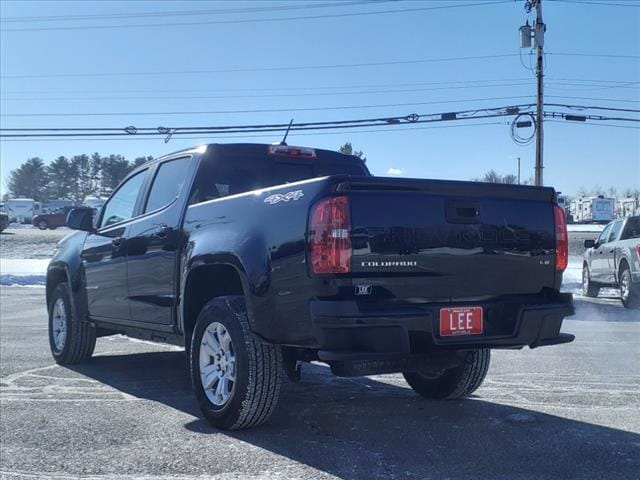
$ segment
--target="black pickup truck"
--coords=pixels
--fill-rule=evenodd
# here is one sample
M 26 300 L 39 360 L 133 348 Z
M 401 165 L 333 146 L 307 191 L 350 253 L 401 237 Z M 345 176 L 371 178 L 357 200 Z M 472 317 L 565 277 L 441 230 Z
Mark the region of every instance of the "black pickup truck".
M 47 299 L 51 350 L 57 363 L 68 364 L 88 360 L 98 337 L 117 333 L 186 347 L 194 390 L 205 417 L 217 428 L 240 429 L 264 423 L 276 406 L 283 374 L 298 380 L 302 362 L 322 361 L 338 376 L 402 372 L 411 387 L 426 398 L 449 399 L 469 395 L 480 386 L 488 370 L 491 348 L 535 347 L 570 342 L 575 337 L 559 331 L 564 317 L 573 314 L 572 295 L 558 292 L 569 253 L 565 217 L 552 188 L 446 181 L 373 177 L 359 158 L 329 151 L 284 145 L 216 144 L 178 152 L 140 166 L 122 182 L 96 216 L 89 208 L 70 211 L 67 225 L 78 230 L 61 241 L 47 271 Z

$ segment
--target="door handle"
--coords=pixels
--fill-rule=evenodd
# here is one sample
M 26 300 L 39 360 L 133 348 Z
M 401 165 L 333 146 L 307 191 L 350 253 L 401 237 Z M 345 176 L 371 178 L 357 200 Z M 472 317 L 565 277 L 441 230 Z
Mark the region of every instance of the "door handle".
M 123 238 L 121 237 L 117 237 L 112 240 L 112 245 L 117 248 L 121 247 L 121 246 L 123 242 Z
M 160 238 L 163 238 L 167 236 L 170 230 L 168 226 L 163 224 L 157 227 L 154 232 L 155 235 Z

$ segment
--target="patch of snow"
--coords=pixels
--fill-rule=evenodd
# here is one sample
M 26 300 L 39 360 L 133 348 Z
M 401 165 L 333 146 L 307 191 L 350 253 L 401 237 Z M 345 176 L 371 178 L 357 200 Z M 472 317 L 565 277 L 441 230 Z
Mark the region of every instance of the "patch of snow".
M 602 231 L 606 225 L 598 224 L 568 224 L 567 227 L 568 232 L 596 232 L 598 233 Z
M 572 293 L 576 295 L 582 296 L 582 270 L 583 262 L 581 258 L 571 257 L 567 267 L 563 274 L 563 280 L 561 288 L 561 291 Z M 606 296 L 619 297 L 619 290 L 614 288 L 607 288 L 605 287 L 600 289 L 600 294 Z
M 49 263 L 49 259 L 22 259 L 0 258 L 0 285 L 20 285 L 25 286 L 44 285 L 46 282 L 46 271 Z

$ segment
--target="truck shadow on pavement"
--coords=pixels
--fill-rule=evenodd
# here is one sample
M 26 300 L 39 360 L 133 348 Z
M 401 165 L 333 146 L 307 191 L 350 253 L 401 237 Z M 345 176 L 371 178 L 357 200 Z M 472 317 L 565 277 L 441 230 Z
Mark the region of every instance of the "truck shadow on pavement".
M 370 378 L 336 378 L 326 367 L 314 364 L 304 366 L 301 383 L 284 382 L 278 409 L 265 426 L 240 432 L 220 432 L 201 419 L 186 372 L 186 360 L 183 352 L 153 352 L 136 354 L 96 357 L 89 363 L 71 369 L 131 396 L 164 404 L 198 418 L 186 424 L 185 429 L 204 435 L 226 435 L 311 467 L 321 472 L 343 478 L 444 478 L 636 478 L 640 467 L 640 435 L 535 411 L 536 405 L 520 399 L 527 409 L 491 402 L 492 388 L 480 389 L 476 398 L 458 401 L 436 402 L 423 399 L 406 386 L 399 375 Z M 555 400 L 564 412 L 580 409 L 569 395 Z M 594 416 L 608 406 L 589 406 Z

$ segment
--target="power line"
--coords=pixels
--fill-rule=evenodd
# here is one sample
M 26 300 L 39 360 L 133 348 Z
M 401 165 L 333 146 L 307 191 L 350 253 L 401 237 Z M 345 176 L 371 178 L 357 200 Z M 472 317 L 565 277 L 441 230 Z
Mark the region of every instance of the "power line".
M 53 113 L 24 113 L 8 114 L 4 113 L 0 115 L 2 117 L 77 117 L 100 116 L 142 116 L 165 115 L 209 115 L 228 114 L 251 113 L 278 113 L 291 112 L 320 111 L 379 108 L 396 107 L 458 103 L 478 101 L 511 100 L 516 99 L 531 98 L 531 95 L 465 99 L 442 101 L 398 103 L 390 104 L 338 106 L 301 108 L 256 109 L 238 110 L 196 111 L 175 111 L 153 112 L 99 112 L 79 113 L 75 112 Z
M 345 120 L 338 120 L 289 124 L 273 124 L 208 126 L 186 127 L 144 127 L 137 128 L 133 126 L 118 129 L 108 128 L 84 128 L 72 129 L 68 128 L 34 129 L 17 128 L 7 129 L 0 129 L 2 137 L 49 137 L 63 136 L 68 137 L 105 135 L 106 136 L 155 135 L 178 135 L 193 133 L 197 131 L 232 133 L 240 132 L 249 133 L 256 131 L 282 131 L 285 125 L 293 131 L 304 130 L 319 130 L 341 128 L 356 128 L 368 126 L 394 126 L 403 123 L 428 123 L 441 121 L 462 120 L 468 120 L 484 118 L 492 118 L 496 116 L 515 115 L 532 105 L 531 104 L 496 107 L 488 107 L 452 112 L 446 112 L 423 114 L 412 114 L 403 116 Z M 31 133 L 35 131 L 40 132 L 45 130 L 52 133 Z M 13 132 L 8 134 L 4 133 L 6 131 Z
M 385 128 L 364 130 L 351 130 L 324 132 L 292 132 L 290 137 L 299 136 L 336 135 L 342 135 L 348 131 L 352 134 L 369 133 L 374 133 L 379 132 L 384 133 L 400 131 L 425 130 L 433 129 L 454 128 L 461 128 L 477 126 L 496 125 L 506 125 L 506 122 L 481 122 L 477 123 L 454 125 L 434 125 L 430 126 Z M 86 139 L 84 138 L 52 138 L 48 139 L 42 138 L 37 138 L 33 139 L 27 138 L 0 138 L 0 142 L 33 142 L 56 141 L 76 141 L 97 140 L 120 141 L 138 140 L 143 141 L 157 141 L 157 138 L 151 137 L 147 137 L 139 138 L 131 136 L 127 137 L 110 137 Z M 274 134 L 259 134 L 218 136 L 215 134 L 205 134 L 195 136 L 181 136 L 179 140 L 192 139 L 200 139 L 212 135 L 216 135 L 214 138 L 217 140 L 243 138 L 273 138 Z
M 507 58 L 513 57 L 518 54 L 493 54 L 487 55 L 452 57 L 387 61 L 344 64 L 333 64 L 297 66 L 246 67 L 241 68 L 200 70 L 157 71 L 137 72 L 102 72 L 94 73 L 84 72 L 66 73 L 2 75 L 0 78 L 12 79 L 35 78 L 91 77 L 147 76 L 172 75 L 183 75 L 221 73 L 236 73 L 282 71 L 319 70 L 330 69 L 370 67 L 397 65 L 430 63 Z
M 611 2 L 589 1 L 581 0 L 550 0 L 558 3 L 568 3 L 584 5 L 610 6 L 626 7 L 639 8 L 640 4 L 637 3 L 635 4 L 617 3 Z
M 508 96 L 438 101 L 414 102 L 383 104 L 353 105 L 325 106 L 319 107 L 260 109 L 228 110 L 202 111 L 174 111 L 144 112 L 91 112 L 83 113 L 75 112 L 41 113 L 1 113 L 0 117 L 86 117 L 109 116 L 121 116 L 188 115 L 211 115 L 232 114 L 287 113 L 313 111 L 351 110 L 396 107 L 406 107 L 427 105 L 448 104 L 482 101 L 509 100 L 531 98 L 533 95 L 522 95 L 518 96 Z M 558 96 L 548 95 L 547 98 L 553 98 L 573 100 L 585 100 L 604 101 L 622 103 L 640 103 L 638 100 L 627 100 L 572 96 Z
M 586 120 L 599 121 L 614 121 L 627 122 L 640 123 L 640 118 L 618 117 L 605 116 L 588 114 L 584 115 L 580 115 L 570 114 L 563 112 L 545 111 L 544 114 L 545 117 L 554 118 L 561 118 L 572 121 L 581 122 L 586 122 Z
M 570 109 L 579 110 L 598 110 L 613 111 L 635 113 L 640 113 L 640 109 L 631 109 L 612 107 L 594 106 L 572 105 L 553 103 L 545 103 L 545 106 L 562 107 Z
M 414 114 L 402 116 L 300 123 L 296 124 L 268 124 L 177 127 L 152 127 L 100 128 L 96 127 L 68 128 L 22 128 L 0 129 L 0 136 L 4 138 L 35 138 L 39 137 L 54 138 L 58 137 L 135 136 L 166 136 L 166 141 L 174 135 L 226 133 L 236 133 L 275 132 L 282 131 L 285 125 L 293 131 L 361 128 L 372 126 L 395 126 L 399 124 L 413 124 L 460 120 L 473 120 L 509 116 L 519 117 L 526 115 L 533 118 L 532 112 L 528 110 L 533 104 L 491 107 L 472 110 L 423 114 Z M 544 111 L 544 117 L 557 118 L 585 122 L 586 120 L 628 122 L 640 123 L 640 118 L 621 117 L 587 114 L 582 115 L 553 111 Z M 624 110 L 606 107 L 559 104 L 549 104 L 544 106 L 560 107 L 573 110 L 596 109 L 640 113 L 640 110 Z
M 236 8 L 228 9 L 184 10 L 163 11 L 153 12 L 128 12 L 104 14 L 67 15 L 47 16 L 36 16 L 8 17 L 0 18 L 0 22 L 5 23 L 13 23 L 63 21 L 83 21 L 87 20 L 92 21 L 98 19 L 116 19 L 162 17 L 191 16 L 222 15 L 236 13 L 260 13 L 265 12 L 323 8 L 332 7 L 350 7 L 364 4 L 369 5 L 381 3 L 397 2 L 402 0 L 359 0 L 361 1 L 318 3 L 310 3 L 263 7 Z
M 546 98 L 557 98 L 573 100 L 584 100 L 599 101 L 603 101 L 619 103 L 640 103 L 640 100 L 622 99 L 601 98 L 593 97 L 571 96 L 548 95 L 545 95 Z
M 460 3 L 449 5 L 422 7 L 387 10 L 346 13 L 323 14 L 308 16 L 297 16 L 274 18 L 240 19 L 220 20 L 206 20 L 191 22 L 154 23 L 140 24 L 120 24 L 108 25 L 74 26 L 35 27 L 4 29 L 2 32 L 13 32 L 58 31 L 81 30 L 94 30 L 163 27 L 232 24 L 263 23 L 287 21 L 297 21 L 323 19 L 331 18 L 358 17 L 386 14 L 406 13 L 437 10 L 444 10 L 458 8 L 464 8 L 509 3 L 511 0 L 496 0 L 492 1 L 475 3 Z
M 166 95 L 148 96 L 98 96 L 76 97 L 32 97 L 4 98 L 4 101 L 84 101 L 107 100 L 178 100 L 201 99 L 259 98 L 275 98 L 290 97 L 364 95 L 400 93 L 413 93 L 431 91 L 456 90 L 478 88 L 497 88 L 530 86 L 532 80 L 527 78 L 525 82 L 482 85 L 465 85 L 442 87 L 416 88 L 406 89 L 368 90 L 354 90 L 348 91 L 326 92 L 286 93 L 232 95 L 228 94 L 220 95 L 198 95 L 176 96 Z M 588 86 L 593 84 L 560 83 L 557 85 L 570 86 Z M 626 88 L 623 86 L 611 86 L 605 88 Z M 612 101 L 628 101 L 624 99 L 612 99 Z M 557 84 L 551 81 L 551 85 Z M 574 90 L 572 89 L 560 89 L 564 90 Z M 557 98 L 568 98 L 557 96 Z
M 348 89 L 379 88 L 406 87 L 434 85 L 481 84 L 496 82 L 518 82 L 531 81 L 532 77 L 520 77 L 516 78 L 483 79 L 471 80 L 452 80 L 433 82 L 413 82 L 346 85 L 304 86 L 286 86 L 266 88 L 262 87 L 250 88 L 204 89 L 153 89 L 147 88 L 143 89 L 111 90 L 86 90 L 58 91 L 62 94 L 72 93 L 79 94 L 138 93 L 205 93 L 228 92 L 263 92 L 325 90 Z M 640 81 L 600 79 L 546 77 L 550 80 L 561 82 L 587 82 L 591 83 L 628 85 L 640 83 Z M 4 92 L 4 95 L 29 94 L 49 94 L 53 92 L 49 90 L 19 90 Z
M 554 123 L 566 125 L 570 125 L 603 127 L 621 128 L 628 129 L 640 130 L 640 126 L 625 125 L 602 123 L 575 122 L 570 121 L 550 119 L 545 121 L 548 123 Z
M 260 94 L 231 95 L 227 94 L 223 95 L 171 96 L 164 95 L 160 96 L 118 96 L 96 97 L 49 97 L 5 98 L 4 101 L 28 100 L 49 101 L 90 100 L 152 100 L 163 99 L 167 100 L 172 99 L 180 100 L 189 99 L 214 99 L 245 98 L 271 98 L 284 97 L 327 96 L 362 95 L 367 94 L 411 93 L 429 91 L 453 90 L 475 88 L 491 88 L 519 86 L 529 86 L 531 82 L 527 82 L 486 85 L 472 85 L 441 87 L 402 89 L 351 91 L 300 93 Z
M 432 63 L 479 60 L 510 58 L 518 56 L 518 54 L 492 54 L 486 55 L 403 60 L 356 63 L 346 64 L 336 64 L 260 67 L 252 67 L 199 70 L 129 72 L 98 72 L 94 73 L 84 72 L 37 74 L 22 74 L 2 75 L 0 78 L 9 79 L 39 78 L 96 77 L 144 76 L 177 75 L 190 75 L 220 73 L 236 73 L 282 71 L 321 70 L 328 69 L 353 68 Z M 640 59 L 640 55 L 597 54 L 577 53 L 567 53 L 559 52 L 551 54 L 557 56 L 594 57 L 617 59 Z

